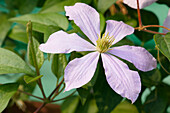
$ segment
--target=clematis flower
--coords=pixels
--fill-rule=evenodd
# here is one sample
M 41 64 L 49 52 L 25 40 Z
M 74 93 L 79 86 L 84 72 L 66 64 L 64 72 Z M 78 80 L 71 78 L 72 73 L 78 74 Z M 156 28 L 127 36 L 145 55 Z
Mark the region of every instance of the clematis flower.
M 148 6 L 157 1 L 158 0 L 139 0 L 139 8 L 141 9 Z M 123 0 L 123 3 L 127 4 L 128 6 L 132 8 L 137 9 L 137 0 Z
M 164 22 L 163 26 L 164 26 L 170 29 L 170 8 L 168 14 L 168 15 Z M 170 31 L 169 31 L 165 29 L 163 29 L 163 33 L 167 33 L 170 32 Z
M 134 33 L 134 28 L 122 22 L 111 20 L 106 21 L 107 24 L 105 33 L 100 38 L 100 22 L 99 13 L 93 8 L 83 3 L 77 3 L 73 6 L 65 6 L 66 16 L 69 16 L 69 20 L 74 20 L 75 24 L 80 27 L 80 28 L 84 33 L 91 41 L 91 43 L 83 39 L 76 34 L 75 33 L 69 34 L 63 31 L 56 32 L 51 35 L 46 43 L 39 46 L 40 50 L 47 53 L 69 53 L 73 51 L 93 51 L 86 55 L 81 58 L 77 58 L 69 62 L 65 69 L 64 79 L 66 85 L 65 92 L 74 88 L 78 88 L 84 85 L 89 82 L 92 78 L 95 72 L 100 54 L 101 56 L 106 77 L 108 83 L 112 89 L 123 97 L 130 99 L 133 103 L 136 100 L 141 90 L 141 83 L 140 78 L 138 72 L 130 70 L 126 64 L 114 56 L 117 56 L 130 62 L 134 64 L 137 69 L 144 71 L 149 71 L 155 68 L 157 64 L 155 59 L 148 51 L 141 47 L 130 46 L 126 45 L 125 46 L 115 47 L 111 48 L 112 45 L 118 42 L 127 35 Z

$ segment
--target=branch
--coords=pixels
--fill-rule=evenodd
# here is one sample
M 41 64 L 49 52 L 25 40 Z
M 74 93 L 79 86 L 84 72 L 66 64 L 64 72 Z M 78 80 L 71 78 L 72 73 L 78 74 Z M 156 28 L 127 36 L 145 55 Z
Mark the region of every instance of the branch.
M 20 90 L 17 90 L 20 92 L 25 94 L 36 98 L 44 101 L 44 99 L 37 96 L 33 95 L 30 93 Z
M 139 4 L 139 0 L 137 0 L 137 9 L 138 17 L 139 25 L 140 29 L 142 26 L 141 13 L 140 14 Z
M 47 103 L 43 103 L 34 113 L 38 113 L 46 104 Z

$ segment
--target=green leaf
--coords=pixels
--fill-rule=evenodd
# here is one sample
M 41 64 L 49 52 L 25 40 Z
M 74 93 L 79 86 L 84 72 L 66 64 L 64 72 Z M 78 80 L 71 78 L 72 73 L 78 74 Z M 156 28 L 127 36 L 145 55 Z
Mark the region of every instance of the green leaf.
M 138 113 L 138 111 L 136 107 L 132 104 L 128 103 L 130 102 L 124 101 L 120 103 L 111 113 Z
M 77 107 L 79 102 L 79 97 L 77 96 L 72 96 L 68 98 L 63 102 L 62 106 L 61 104 L 61 109 L 62 113 L 75 113 Z
M 105 18 L 103 14 L 100 13 L 100 31 L 101 33 L 104 29 L 105 25 L 106 21 L 105 23 Z
M 11 27 L 11 21 L 10 23 L 7 19 L 7 15 L 1 15 L 0 13 L 0 21 L 1 19 L 0 24 L 0 48 L 7 34 Z
M 37 77 L 32 77 L 28 75 L 25 75 L 24 77 L 24 81 L 28 84 L 37 80 L 41 78 L 42 76 L 43 78 L 43 75 L 35 76 Z
M 156 88 L 156 89 L 151 92 L 151 93 L 147 98 L 144 104 L 145 105 L 144 107 L 145 113 L 165 113 L 166 108 L 169 104 L 168 103 L 170 97 L 169 93 L 170 89 L 170 86 L 166 85 L 167 84 L 163 84 L 157 87 Z
M 12 30 L 10 34 L 9 35 L 10 38 L 15 40 L 20 41 L 24 43 L 28 43 L 28 41 L 26 31 L 26 27 L 20 25 L 16 25 Z
M 0 74 L 15 73 L 25 73 L 31 75 L 35 75 L 35 72 L 23 61 L 25 60 L 23 60 L 16 54 L 6 49 L 0 48 Z
M 25 25 L 26 25 L 29 20 L 31 20 L 31 21 L 33 24 L 33 30 L 36 29 L 34 30 L 39 30 L 39 28 L 42 32 L 42 28 L 40 28 L 44 26 L 45 27 L 51 26 L 55 27 L 57 26 L 65 30 L 67 30 L 69 22 L 68 24 L 68 22 L 67 18 L 64 16 L 60 14 L 56 13 L 45 13 L 41 14 L 29 14 L 18 17 L 12 18 L 8 20 L 15 22 Z
M 19 0 L 5 0 L 6 4 L 7 4 L 7 8 L 11 10 L 16 10 L 17 8 L 20 14 L 24 14 L 29 13 L 36 7 L 38 0 L 23 0 L 25 1 Z
M 78 88 L 77 90 L 79 94 L 82 104 L 83 105 L 84 105 L 86 101 L 88 96 L 90 93 L 91 92 L 87 89 L 80 87 L 82 88 Z
M 118 0 L 98 0 L 97 8 L 101 13 L 105 13 L 106 10 L 113 4 Z
M 169 60 L 170 62 L 170 33 L 168 33 L 164 36 L 158 34 L 154 36 L 154 40 L 156 44 L 157 47 L 159 48 L 163 55 L 165 55 Z
M 154 70 L 146 72 L 139 72 L 141 76 L 142 83 L 144 86 L 151 87 L 157 85 L 161 82 L 161 74 L 159 70 L 158 69 L 154 69 Z
M 18 88 L 18 84 L 14 83 L 10 83 L 8 84 L 0 85 L 0 112 L 1 112 L 6 108 L 11 97 L 14 95 Z
M 52 71 L 58 79 L 62 76 L 64 75 L 64 70 L 67 64 L 67 62 L 66 55 L 64 54 L 55 54 L 53 57 L 52 64 L 51 69 L 52 67 Z
M 94 93 L 97 105 L 100 112 L 98 113 L 109 113 L 121 102 L 122 98 L 121 96 L 114 92 L 108 84 L 106 80 L 106 78 L 103 67 L 102 68 L 101 58 L 99 62 L 100 66 L 100 72 L 97 79 L 96 84 L 94 86 Z
M 54 1 L 54 0 L 52 1 L 54 2 L 48 3 L 50 4 L 45 4 L 42 8 L 40 12 L 40 13 L 55 12 L 61 12 L 65 11 L 64 8 L 64 6 L 71 6 L 78 2 L 82 2 L 88 4 L 93 0 L 64 0 L 60 2 L 59 0 Z
M 39 70 L 43 64 L 44 60 L 44 55 L 42 51 L 40 51 L 39 46 L 40 45 L 38 41 L 33 37 L 32 36 L 33 41 L 32 39 L 33 44 L 31 44 L 31 41 L 29 41 L 27 50 L 28 54 L 27 52 L 29 62 L 31 65 L 35 67 L 33 55 L 34 54 L 35 54 L 36 60 L 38 67 Z M 35 53 L 33 53 L 31 48 L 33 48 L 34 52 Z

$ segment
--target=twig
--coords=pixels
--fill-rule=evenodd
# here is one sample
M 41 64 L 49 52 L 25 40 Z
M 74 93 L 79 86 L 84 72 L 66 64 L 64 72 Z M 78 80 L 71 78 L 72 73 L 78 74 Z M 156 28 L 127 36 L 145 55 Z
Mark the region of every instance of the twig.
M 37 109 L 36 110 L 34 113 L 38 113 L 46 104 L 47 103 L 44 103 Z
M 52 92 L 49 96 L 48 98 L 49 100 L 52 96 L 58 89 L 62 84 L 64 81 L 64 77 L 62 80 L 58 85 Z
M 44 101 L 44 99 L 37 96 L 33 95 L 30 93 L 20 90 L 17 90 L 20 92 L 25 94 L 36 98 Z
M 56 100 L 51 101 L 51 102 L 55 102 L 66 99 L 67 98 L 73 95 L 76 91 L 74 91 L 74 92 L 67 96 L 63 98 Z
M 139 4 L 139 0 L 137 0 L 137 9 L 138 17 L 139 25 L 140 29 L 142 26 L 141 13 L 140 14 Z
M 64 90 L 65 86 L 65 83 L 63 87 L 63 88 L 52 97 L 51 100 L 52 100 Z
M 166 27 L 158 25 L 148 25 L 141 27 L 144 29 L 150 27 L 160 27 L 166 29 L 170 31 L 170 29 Z
M 149 30 L 143 29 L 142 31 L 148 32 L 149 33 L 156 34 L 167 35 L 165 33 L 161 33 Z

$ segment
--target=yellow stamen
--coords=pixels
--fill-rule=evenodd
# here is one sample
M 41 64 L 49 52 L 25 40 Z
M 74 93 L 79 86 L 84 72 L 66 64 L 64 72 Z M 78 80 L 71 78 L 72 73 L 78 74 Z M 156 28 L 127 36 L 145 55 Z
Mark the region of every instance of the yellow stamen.
M 102 36 L 102 37 L 101 39 L 99 34 L 98 36 L 98 40 L 95 42 L 97 42 L 97 46 L 96 47 L 97 51 L 99 51 L 101 53 L 107 52 L 112 45 L 113 41 L 115 40 L 113 36 L 109 36 L 109 34 L 108 32 L 105 36 L 105 32 Z

